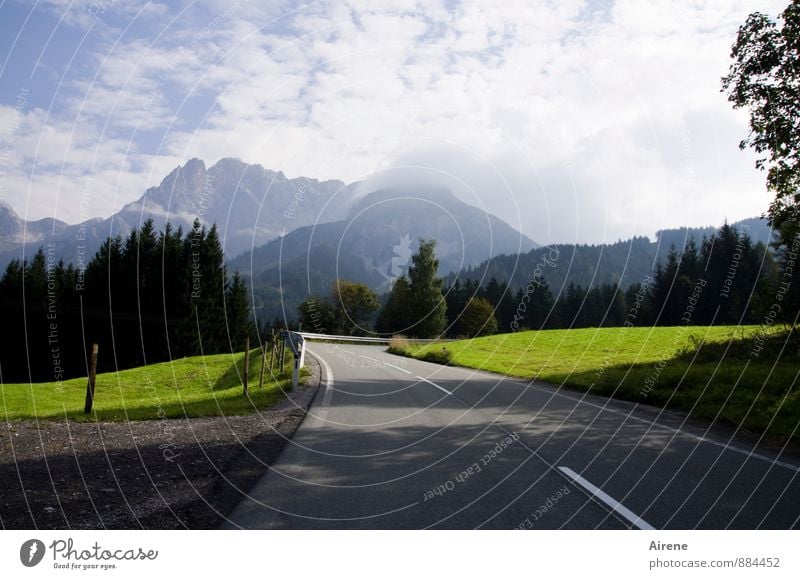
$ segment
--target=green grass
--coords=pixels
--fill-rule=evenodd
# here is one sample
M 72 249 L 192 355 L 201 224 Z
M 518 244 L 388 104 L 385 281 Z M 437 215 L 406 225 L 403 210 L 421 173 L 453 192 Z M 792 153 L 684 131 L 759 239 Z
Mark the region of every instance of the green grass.
M 421 346 L 409 344 L 405 352 L 421 359 L 430 359 L 431 353 L 446 350 L 451 364 L 527 378 L 535 378 L 575 389 L 632 401 L 688 411 L 696 417 L 723 422 L 779 442 L 793 438 L 794 445 L 800 442 L 800 437 L 795 430 L 800 420 L 800 390 L 796 385 L 800 364 L 800 342 L 796 334 L 774 329 L 766 338 L 759 356 L 751 356 L 759 327 L 680 327 L 614 328 L 538 331 L 531 331 Z
M 15 420 L 36 418 L 43 419 L 67 418 L 77 421 L 101 420 L 106 421 L 135 420 L 188 417 L 241 415 L 271 406 L 280 400 L 291 387 L 291 367 L 290 362 L 281 374 L 272 379 L 267 368 L 263 388 L 258 387 L 260 367 L 259 349 L 250 352 L 249 375 L 249 397 L 243 396 L 242 375 L 244 364 L 244 353 L 226 354 L 186 358 L 117 372 L 97 374 L 93 413 L 83 414 L 87 378 L 77 378 L 58 383 L 8 384 L 0 385 L 0 419 Z

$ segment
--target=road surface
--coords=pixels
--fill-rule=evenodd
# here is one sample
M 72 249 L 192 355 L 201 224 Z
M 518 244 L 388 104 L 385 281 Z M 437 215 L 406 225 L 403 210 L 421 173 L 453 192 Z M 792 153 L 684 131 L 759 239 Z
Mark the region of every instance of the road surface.
M 308 343 L 308 352 L 321 362 L 324 382 L 307 417 L 281 455 L 230 516 L 226 528 L 293 529 L 475 529 L 628 529 L 787 529 L 800 527 L 800 466 L 797 461 L 775 453 L 753 449 L 731 431 L 705 428 L 678 415 L 651 408 L 467 369 L 446 367 L 387 354 L 384 347 Z

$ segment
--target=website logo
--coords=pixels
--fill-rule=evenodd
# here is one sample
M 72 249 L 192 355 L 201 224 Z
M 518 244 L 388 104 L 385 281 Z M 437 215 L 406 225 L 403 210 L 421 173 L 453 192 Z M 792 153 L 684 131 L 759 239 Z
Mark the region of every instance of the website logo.
M 20 549 L 20 559 L 23 565 L 27 567 L 33 567 L 40 563 L 44 556 L 46 549 L 44 543 L 37 539 L 30 539 L 23 543 Z

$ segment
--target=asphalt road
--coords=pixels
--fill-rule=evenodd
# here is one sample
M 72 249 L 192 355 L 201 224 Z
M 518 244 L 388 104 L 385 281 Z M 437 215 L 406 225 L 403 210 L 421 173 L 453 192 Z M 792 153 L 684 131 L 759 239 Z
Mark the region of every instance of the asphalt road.
M 726 429 L 709 429 L 674 413 L 482 372 L 446 367 L 391 355 L 381 346 L 308 344 L 309 352 L 322 362 L 324 383 L 305 420 L 279 458 L 229 518 L 226 528 L 318 529 L 423 528 L 462 529 L 484 528 L 585 529 L 787 529 L 800 527 L 800 462 L 776 453 L 752 449 L 747 440 Z

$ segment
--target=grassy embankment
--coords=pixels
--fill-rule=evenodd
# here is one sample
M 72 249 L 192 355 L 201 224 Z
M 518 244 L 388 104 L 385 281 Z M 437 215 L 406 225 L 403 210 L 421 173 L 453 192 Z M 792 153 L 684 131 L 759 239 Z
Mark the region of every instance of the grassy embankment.
M 534 378 L 575 389 L 632 401 L 688 411 L 695 417 L 728 423 L 760 435 L 765 434 L 779 443 L 792 437 L 795 444 L 800 442 L 800 389 L 796 386 L 800 365 L 800 339 L 796 333 L 775 328 L 766 336 L 758 334 L 760 327 L 680 327 L 616 328 L 532 331 L 422 346 L 399 342 L 396 349 L 418 358 L 527 378 Z
M 266 408 L 278 402 L 291 387 L 291 356 L 287 356 L 287 364 L 283 371 L 272 378 L 267 367 L 263 387 L 258 387 L 260 367 L 260 349 L 255 349 L 250 352 L 249 373 L 249 397 L 243 396 L 242 375 L 244 364 L 244 353 L 192 357 L 125 370 L 97 375 L 93 412 L 87 415 L 83 413 L 87 378 L 78 378 L 58 382 L 27 384 L 0 384 L 0 420 L 68 418 L 77 421 L 100 420 L 109 421 L 232 415 L 240 415 Z

